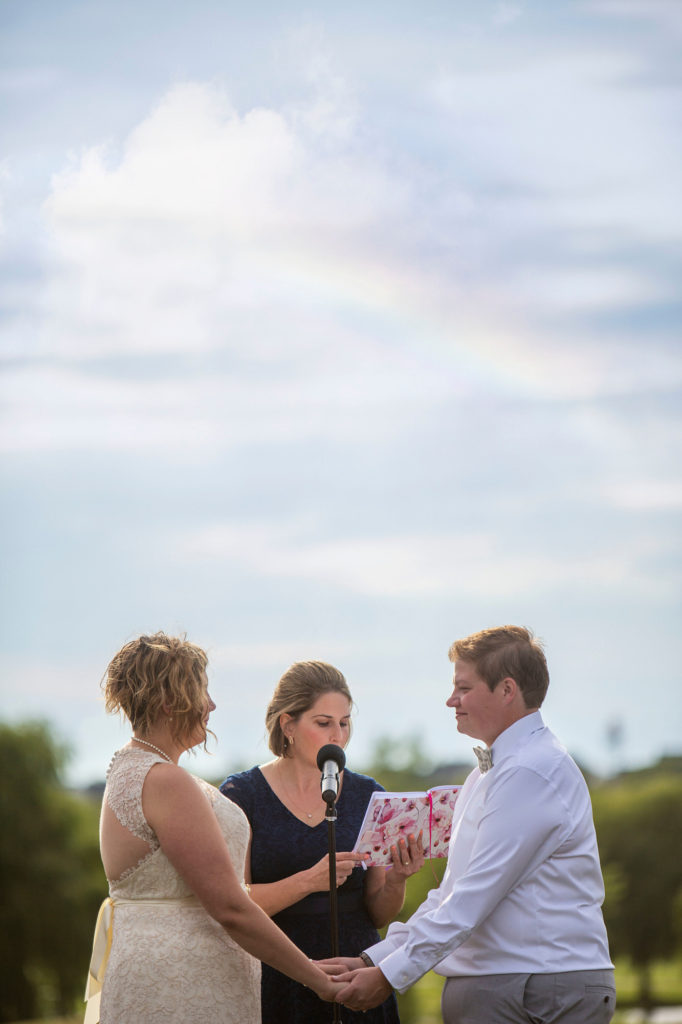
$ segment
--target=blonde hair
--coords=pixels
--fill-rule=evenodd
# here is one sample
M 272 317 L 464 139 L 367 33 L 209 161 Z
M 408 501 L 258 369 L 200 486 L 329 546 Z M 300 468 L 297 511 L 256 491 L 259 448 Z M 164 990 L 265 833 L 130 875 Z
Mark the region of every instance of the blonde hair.
M 507 625 L 483 630 L 454 642 L 449 649 L 449 658 L 452 663 L 458 660 L 470 662 L 475 666 L 476 671 L 492 691 L 503 678 L 512 677 L 521 690 L 527 708 L 539 708 L 544 700 L 549 684 L 549 674 L 542 643 L 532 632 L 524 627 Z
M 206 676 L 207 656 L 203 649 L 186 640 L 185 636 L 171 637 L 161 631 L 151 635 L 143 635 L 125 645 L 111 660 L 102 684 L 107 713 L 124 713 L 134 730 L 144 736 L 152 727 L 162 713 L 167 715 L 173 740 L 183 742 L 203 731 L 204 750 L 209 731 L 203 721 L 206 710 Z
M 265 721 L 270 750 L 277 756 L 288 756 L 289 742 L 282 729 L 280 721 L 281 714 L 288 714 L 295 719 L 310 708 L 323 693 L 338 692 L 347 698 L 352 709 L 353 701 L 344 675 L 332 665 L 318 661 L 295 662 L 280 678 L 267 708 Z

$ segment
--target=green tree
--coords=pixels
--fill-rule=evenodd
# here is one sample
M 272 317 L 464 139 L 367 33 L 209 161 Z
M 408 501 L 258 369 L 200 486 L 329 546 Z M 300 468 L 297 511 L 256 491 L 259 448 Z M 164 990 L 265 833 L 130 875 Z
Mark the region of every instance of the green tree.
M 436 785 L 462 782 L 475 763 L 472 755 L 471 764 L 435 765 L 432 759 L 425 753 L 423 739 L 418 733 L 400 737 L 381 736 L 374 744 L 374 755 L 371 764 L 364 771 L 376 779 L 387 791 L 423 791 Z
M 640 1003 L 645 1009 L 651 1006 L 650 968 L 655 958 L 669 959 L 682 939 L 682 926 L 679 917 L 682 905 L 682 779 L 678 775 L 643 776 L 635 781 L 622 781 L 596 788 L 592 793 L 595 820 L 606 886 L 605 915 L 613 955 L 627 955 L 639 973 Z
M 3 823 L 0 847 L 0 1021 L 24 1020 L 49 1012 L 68 1014 L 83 991 L 97 908 L 106 888 L 98 852 L 97 829 L 97 808 L 91 801 L 63 789 L 61 779 L 68 752 L 53 739 L 46 724 L 32 723 L 13 726 L 0 723 L 0 819 Z

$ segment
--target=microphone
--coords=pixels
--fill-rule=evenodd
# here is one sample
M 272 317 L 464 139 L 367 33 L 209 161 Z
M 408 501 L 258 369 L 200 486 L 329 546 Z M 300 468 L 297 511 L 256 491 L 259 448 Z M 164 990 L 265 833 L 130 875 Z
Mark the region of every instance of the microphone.
M 317 755 L 317 764 L 322 774 L 321 783 L 322 799 L 329 804 L 334 803 L 338 795 L 339 773 L 344 769 L 346 758 L 342 748 L 334 744 L 325 744 L 319 751 Z

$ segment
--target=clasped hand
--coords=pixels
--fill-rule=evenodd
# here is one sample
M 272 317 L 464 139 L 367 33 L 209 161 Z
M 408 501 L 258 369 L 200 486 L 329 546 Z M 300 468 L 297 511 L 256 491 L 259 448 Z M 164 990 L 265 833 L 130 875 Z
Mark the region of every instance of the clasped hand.
M 334 981 L 338 988 L 334 999 L 354 1011 L 364 1011 L 380 1005 L 391 994 L 391 986 L 379 968 L 366 966 L 360 958 L 339 957 L 316 962 Z

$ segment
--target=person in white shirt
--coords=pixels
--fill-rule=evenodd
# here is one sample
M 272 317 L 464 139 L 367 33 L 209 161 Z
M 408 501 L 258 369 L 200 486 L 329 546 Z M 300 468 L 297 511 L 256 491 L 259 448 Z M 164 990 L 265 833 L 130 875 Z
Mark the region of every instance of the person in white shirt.
M 539 711 L 550 681 L 542 644 L 525 627 L 505 626 L 482 631 L 452 644 L 448 655 L 454 664 L 454 689 L 446 704 L 455 711 L 458 732 L 486 742 L 487 749 L 474 748 L 482 764 L 469 774 L 457 801 L 445 877 L 407 922 L 391 924 L 385 939 L 353 958 L 340 958 L 326 963 L 341 987 L 336 999 L 353 1010 L 365 1010 L 382 1002 L 393 988 L 403 993 L 431 968 L 445 977 L 441 1011 L 447 1024 L 609 1024 L 615 1010 L 615 983 L 601 907 L 604 891 L 589 794 L 580 770 L 543 721 Z

